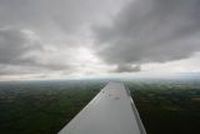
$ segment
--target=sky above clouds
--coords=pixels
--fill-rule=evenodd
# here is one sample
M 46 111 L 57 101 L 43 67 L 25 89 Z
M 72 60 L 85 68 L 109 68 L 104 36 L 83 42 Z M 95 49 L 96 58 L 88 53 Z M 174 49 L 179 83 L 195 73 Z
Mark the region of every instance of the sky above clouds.
M 26 0 L 0 0 L 0 80 L 14 79 L 57 78 L 81 77 L 118 74 L 148 72 L 162 73 L 191 72 L 200 72 L 200 4 L 200 0 L 105 0 Z

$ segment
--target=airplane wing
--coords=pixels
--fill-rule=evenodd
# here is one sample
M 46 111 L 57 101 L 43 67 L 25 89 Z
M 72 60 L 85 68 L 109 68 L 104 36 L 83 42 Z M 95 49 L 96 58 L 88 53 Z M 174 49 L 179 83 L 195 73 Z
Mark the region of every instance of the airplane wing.
M 133 101 L 131 97 L 128 89 L 126 89 L 123 83 L 110 82 L 105 86 L 89 104 L 73 119 L 57 134 L 146 134 L 145 130 L 141 121 L 137 110 Z

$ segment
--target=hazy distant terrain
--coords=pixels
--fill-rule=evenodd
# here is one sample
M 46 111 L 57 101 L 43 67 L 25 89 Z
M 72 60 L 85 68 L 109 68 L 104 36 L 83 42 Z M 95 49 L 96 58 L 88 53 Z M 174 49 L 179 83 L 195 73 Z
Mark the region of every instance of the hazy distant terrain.
M 81 110 L 105 85 L 107 80 L 95 80 L 69 81 L 38 81 L 16 82 L 0 82 L 0 133 L 5 134 L 55 134 Z M 130 79 L 124 81 L 126 85 L 131 91 L 133 97 L 142 119 L 148 134 L 186 134 L 197 133 L 200 131 L 199 127 L 200 123 L 200 80 L 196 79 L 167 79 L 163 80 L 149 79 Z

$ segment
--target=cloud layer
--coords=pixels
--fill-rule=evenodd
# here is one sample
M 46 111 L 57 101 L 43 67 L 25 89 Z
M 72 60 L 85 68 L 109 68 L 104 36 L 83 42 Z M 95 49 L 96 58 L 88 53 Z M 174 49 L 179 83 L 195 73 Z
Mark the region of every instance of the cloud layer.
M 13 78 L 22 77 L 34 77 L 47 78 L 51 75 L 54 76 L 60 76 L 100 74 L 126 73 L 143 71 L 153 67 L 163 65 L 168 63 L 174 61 L 173 65 L 180 66 L 175 68 L 179 68 L 189 63 L 195 65 L 189 67 L 194 70 L 199 64 L 191 63 L 197 60 L 189 62 L 180 62 L 180 60 L 190 58 L 200 51 L 200 0 L 83 0 L 5 0 L 0 0 L 0 80 L 8 76 Z
M 116 69 L 113 71 L 116 73 L 130 72 L 128 73 L 132 72 L 140 72 L 141 70 L 141 66 L 139 65 L 134 66 L 125 64 L 126 65 L 118 65 Z
M 155 62 L 165 62 L 187 58 L 200 50 L 200 7 L 200 0 L 159 0 L 134 0 L 120 11 L 119 14 L 114 17 L 111 25 L 107 26 L 100 26 L 95 28 L 94 31 L 95 31 L 98 43 L 97 45 L 98 49 L 97 54 L 105 60 L 109 64 L 115 64 L 119 65 L 128 64 L 141 64 Z
M 111 0 L 107 1 L 105 0 L 101 1 L 87 0 L 87 2 L 80 0 L 19 0 L 13 1 L 1 0 L 0 3 L 0 69 L 0 75 L 31 74 L 51 74 L 56 72 L 61 73 L 69 74 L 74 73 L 80 68 L 80 57 L 81 56 L 77 57 L 79 47 L 87 47 L 89 43 L 87 43 L 87 35 L 89 32 L 88 28 L 87 28 L 89 24 L 95 22 L 93 21 L 101 20 L 102 12 L 101 10 L 104 8 L 103 12 L 107 12 L 109 8 L 106 7 L 112 3 Z
M 27 33 L 27 31 L 20 30 L 13 28 L 5 27 L 1 29 L 0 30 L 0 64 L 5 64 L 3 65 L 10 64 L 16 65 L 19 64 L 28 63 L 29 58 L 28 55 L 29 53 L 39 51 L 42 49 L 40 44 L 38 41 L 31 37 L 31 34 L 33 33 Z

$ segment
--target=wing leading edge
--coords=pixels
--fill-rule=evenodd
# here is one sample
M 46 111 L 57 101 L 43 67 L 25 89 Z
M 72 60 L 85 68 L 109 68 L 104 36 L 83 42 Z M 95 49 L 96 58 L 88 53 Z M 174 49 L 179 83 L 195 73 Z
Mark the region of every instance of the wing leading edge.
M 116 83 L 110 82 L 105 86 L 89 104 L 73 119 L 57 134 L 146 134 L 145 130 L 141 121 L 137 110 L 128 90 L 125 87 L 123 83 Z

